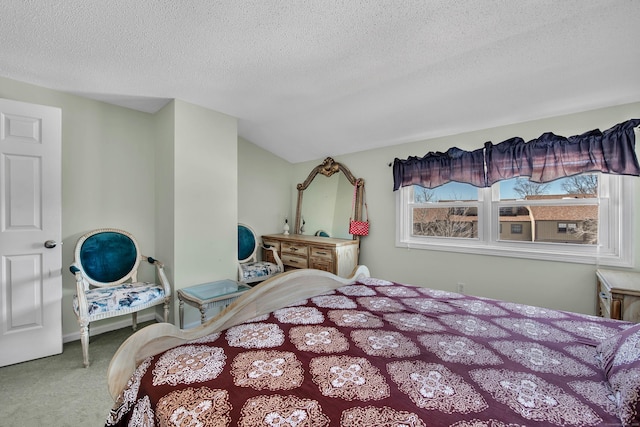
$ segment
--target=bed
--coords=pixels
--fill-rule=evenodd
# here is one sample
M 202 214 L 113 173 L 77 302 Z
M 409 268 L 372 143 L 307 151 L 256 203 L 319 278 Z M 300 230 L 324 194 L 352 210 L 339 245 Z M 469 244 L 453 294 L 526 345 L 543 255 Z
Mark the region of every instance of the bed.
M 370 277 L 368 269 L 361 265 L 349 280 L 316 270 L 288 272 L 260 284 L 206 324 L 186 331 L 165 323 L 150 325 L 131 336 L 113 357 L 109 369 L 109 389 L 116 402 L 105 425 L 166 426 L 496 426 L 594 426 L 637 425 L 640 382 L 640 331 L 636 324 L 397 283 Z

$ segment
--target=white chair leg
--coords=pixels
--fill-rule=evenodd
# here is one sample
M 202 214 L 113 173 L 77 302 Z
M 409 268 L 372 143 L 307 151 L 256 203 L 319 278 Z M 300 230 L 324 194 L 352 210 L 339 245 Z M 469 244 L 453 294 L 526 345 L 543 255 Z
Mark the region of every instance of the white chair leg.
M 132 313 L 132 327 L 133 331 L 136 331 L 137 329 L 137 312 L 133 312 L 135 313 Z
M 89 361 L 89 323 L 80 323 L 80 334 L 83 356 L 83 363 L 85 368 L 89 367 L 90 362 Z
M 165 300 L 164 307 L 164 322 L 167 323 L 168 323 L 169 315 L 169 301 L 167 300 Z

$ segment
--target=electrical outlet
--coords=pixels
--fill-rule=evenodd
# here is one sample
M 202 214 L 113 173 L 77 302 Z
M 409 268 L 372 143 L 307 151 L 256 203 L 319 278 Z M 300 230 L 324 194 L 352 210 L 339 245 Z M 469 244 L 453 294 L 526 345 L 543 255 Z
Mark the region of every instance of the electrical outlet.
M 457 285 L 457 292 L 460 293 L 464 293 L 465 284 L 461 282 L 458 282 Z

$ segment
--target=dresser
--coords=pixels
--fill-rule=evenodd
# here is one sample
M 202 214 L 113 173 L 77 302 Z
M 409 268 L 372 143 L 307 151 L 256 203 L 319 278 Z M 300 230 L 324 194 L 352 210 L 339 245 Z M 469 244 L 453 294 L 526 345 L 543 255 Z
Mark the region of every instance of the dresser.
M 359 240 L 353 240 L 294 234 L 287 235 L 282 234 L 262 235 L 263 246 L 275 247 L 284 265 L 286 270 L 308 268 L 326 271 L 342 277 L 349 277 L 358 264 L 359 250 Z M 263 260 L 273 261 L 271 251 L 263 250 Z
M 615 270 L 598 269 L 596 272 L 597 288 L 598 314 L 603 317 L 636 322 L 640 322 L 640 273 Z

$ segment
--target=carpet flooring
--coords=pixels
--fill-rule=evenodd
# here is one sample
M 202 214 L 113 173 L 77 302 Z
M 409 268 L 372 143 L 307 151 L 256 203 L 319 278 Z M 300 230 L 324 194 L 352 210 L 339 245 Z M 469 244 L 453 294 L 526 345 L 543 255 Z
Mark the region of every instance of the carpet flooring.
M 79 340 L 64 344 L 62 354 L 0 368 L 0 427 L 38 427 L 42 426 L 61 427 L 93 427 L 102 426 L 114 402 L 107 389 L 106 373 L 111 358 L 118 348 L 132 333 L 132 329 L 128 327 L 90 337 L 89 351 L 91 363 L 89 368 L 83 368 L 81 344 Z M 139 323 L 140 328 L 154 322 Z

